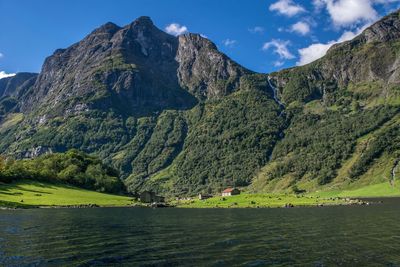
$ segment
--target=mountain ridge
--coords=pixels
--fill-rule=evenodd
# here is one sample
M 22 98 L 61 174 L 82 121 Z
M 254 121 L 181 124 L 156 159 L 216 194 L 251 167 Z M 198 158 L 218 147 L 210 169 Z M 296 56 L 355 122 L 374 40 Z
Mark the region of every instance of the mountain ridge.
M 383 126 L 398 114 L 400 101 L 400 18 L 398 10 L 374 24 L 353 40 L 333 46 L 324 57 L 307 65 L 269 74 L 256 73 L 243 67 L 218 50 L 215 44 L 197 34 L 189 33 L 175 37 L 156 28 L 150 18 L 144 16 L 123 27 L 108 22 L 96 29 L 82 40 L 65 49 L 59 49 L 46 59 L 40 74 L 20 89 L 11 109 L 4 109 L 0 123 L 0 152 L 22 157 L 55 151 L 62 152 L 74 148 L 98 155 L 106 162 L 116 167 L 132 192 L 148 189 L 172 195 L 191 195 L 201 192 L 216 192 L 227 186 L 250 186 L 251 190 L 290 190 L 294 185 L 310 190 L 328 186 L 334 182 L 340 168 L 355 153 L 357 140 L 377 129 L 385 129 L 368 142 L 386 142 L 383 149 L 371 153 L 370 159 L 360 158 L 368 168 L 374 168 L 373 160 L 384 156 L 395 162 L 398 149 L 396 143 L 385 138 L 399 130 L 395 124 L 389 127 Z M 344 179 L 351 184 L 364 177 L 357 161 Z M 0 93 L 5 91 L 5 86 L 0 83 Z

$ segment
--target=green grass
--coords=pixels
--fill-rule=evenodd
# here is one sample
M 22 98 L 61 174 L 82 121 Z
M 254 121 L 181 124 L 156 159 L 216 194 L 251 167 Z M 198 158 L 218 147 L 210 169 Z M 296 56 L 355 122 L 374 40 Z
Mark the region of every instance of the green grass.
M 188 208 L 259 208 L 272 207 L 270 208 L 283 207 L 289 203 L 295 206 L 306 206 L 329 205 L 339 205 L 349 203 L 344 200 L 330 197 L 331 198 L 323 198 L 319 196 L 303 196 L 291 194 L 252 194 L 244 193 L 239 195 L 226 197 L 218 196 L 204 200 L 186 200 L 173 202 L 177 207 Z
M 337 190 L 316 192 L 309 195 L 314 197 L 319 196 L 324 198 L 333 197 L 400 197 L 400 185 L 396 184 L 393 188 L 387 181 L 382 183 L 374 184 L 351 190 Z
M 52 184 L 33 181 L 23 181 L 9 184 L 0 184 L 0 206 L 13 207 L 23 207 L 46 206 L 58 206 L 85 205 L 94 204 L 100 206 L 127 206 L 135 203 L 131 197 L 108 194 L 82 189 L 71 186 L 59 184 Z
M 19 123 L 23 120 L 24 117 L 22 113 L 11 113 L 9 114 L 8 114 L 5 120 L 0 126 L 0 131 L 4 131 L 15 125 Z

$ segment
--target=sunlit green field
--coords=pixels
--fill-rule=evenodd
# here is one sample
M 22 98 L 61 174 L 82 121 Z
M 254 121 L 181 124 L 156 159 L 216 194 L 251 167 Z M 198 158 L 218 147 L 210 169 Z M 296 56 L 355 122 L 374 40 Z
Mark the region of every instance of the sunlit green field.
M 400 197 L 400 186 L 398 185 L 393 187 L 387 182 L 382 183 L 374 184 L 351 190 L 341 190 L 315 192 L 309 196 L 332 197 Z
M 291 204 L 294 206 L 303 206 L 332 205 L 349 204 L 345 200 L 333 198 L 324 198 L 317 196 L 300 196 L 292 194 L 248 194 L 244 193 L 239 195 L 225 197 L 219 196 L 204 200 L 200 200 L 196 199 L 192 200 L 176 201 L 175 203 L 178 207 L 197 208 L 240 208 L 283 207 L 287 204 Z
M 87 205 L 92 204 L 103 206 L 127 206 L 135 203 L 131 197 L 107 194 L 97 192 L 78 188 L 66 185 L 56 184 L 51 184 L 32 181 L 21 181 L 21 182 L 9 184 L 0 184 L 0 206 L 51 206 Z

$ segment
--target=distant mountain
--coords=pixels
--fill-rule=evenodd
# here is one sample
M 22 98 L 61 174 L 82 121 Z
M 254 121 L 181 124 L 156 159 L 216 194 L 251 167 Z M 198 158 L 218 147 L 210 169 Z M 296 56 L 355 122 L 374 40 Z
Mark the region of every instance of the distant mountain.
M 18 74 L 14 77 L 0 80 L 0 152 L 20 157 L 32 157 L 42 154 L 76 148 L 97 155 L 117 168 L 131 191 L 150 189 L 170 195 L 191 195 L 201 192 L 216 192 L 227 186 L 246 186 L 255 191 L 275 191 L 290 190 L 295 186 L 301 189 L 310 190 L 331 186 L 341 187 L 355 186 L 393 179 L 400 154 L 398 144 L 400 92 L 400 13 L 395 12 L 373 25 L 353 40 L 333 46 L 325 57 L 308 65 L 270 74 L 257 74 L 241 66 L 219 51 L 211 41 L 196 34 L 187 34 L 175 37 L 158 30 L 148 17 L 141 17 L 123 28 L 110 22 L 98 28 L 81 41 L 66 49 L 59 49 L 46 59 L 40 74 Z

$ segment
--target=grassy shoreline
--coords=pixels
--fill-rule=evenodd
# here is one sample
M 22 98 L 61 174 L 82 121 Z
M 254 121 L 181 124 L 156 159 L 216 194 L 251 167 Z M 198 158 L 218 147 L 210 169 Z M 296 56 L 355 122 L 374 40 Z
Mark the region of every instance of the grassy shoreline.
M 323 206 L 349 205 L 354 204 L 361 204 L 361 201 L 342 198 L 323 198 L 303 195 L 285 194 L 253 194 L 241 193 L 243 194 L 227 197 L 217 196 L 204 200 L 198 200 L 198 199 L 178 201 L 172 202 L 179 208 L 269 208 L 292 207 Z
M 171 201 L 169 204 L 174 207 L 181 208 L 265 208 L 298 207 L 333 206 L 344 205 L 357 205 L 370 204 L 359 199 L 366 198 L 400 197 L 400 187 L 393 188 L 384 183 L 378 184 L 370 185 L 352 190 L 338 190 L 315 192 L 301 195 L 289 194 L 266 193 L 258 194 L 243 193 L 239 195 L 226 197 L 217 196 L 204 200 L 193 199 L 189 200 Z M 26 180 L 9 184 L 0 184 L 0 209 L 55 208 L 82 208 L 105 207 L 148 207 L 150 206 L 139 202 L 128 196 L 115 195 L 97 192 L 62 184 L 52 184 Z

